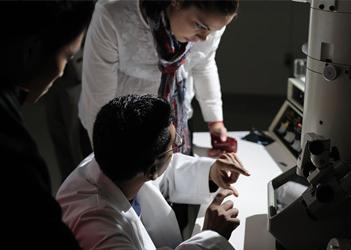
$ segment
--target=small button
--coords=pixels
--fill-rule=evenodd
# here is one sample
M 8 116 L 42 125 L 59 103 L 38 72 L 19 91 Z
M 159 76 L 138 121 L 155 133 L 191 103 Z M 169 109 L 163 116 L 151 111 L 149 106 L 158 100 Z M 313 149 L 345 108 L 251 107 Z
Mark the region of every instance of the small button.
M 285 139 L 288 143 L 292 143 L 295 139 L 295 134 L 293 132 L 289 131 L 288 131 L 284 137 L 284 141 Z

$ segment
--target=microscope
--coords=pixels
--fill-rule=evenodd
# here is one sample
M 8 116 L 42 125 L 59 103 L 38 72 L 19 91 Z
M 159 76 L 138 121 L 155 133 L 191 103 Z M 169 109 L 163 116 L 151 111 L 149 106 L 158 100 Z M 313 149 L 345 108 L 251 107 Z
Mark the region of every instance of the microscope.
M 297 165 L 271 181 L 268 185 L 268 230 L 275 237 L 278 249 L 299 250 L 340 249 L 347 250 L 351 249 L 351 131 L 351 77 L 351 0 L 309 0 L 310 6 L 310 18 L 308 43 L 306 51 L 307 57 L 307 66 L 302 129 L 301 152 L 297 160 Z M 277 190 L 288 182 L 301 184 L 306 187 L 305 191 L 289 204 L 281 205 Z

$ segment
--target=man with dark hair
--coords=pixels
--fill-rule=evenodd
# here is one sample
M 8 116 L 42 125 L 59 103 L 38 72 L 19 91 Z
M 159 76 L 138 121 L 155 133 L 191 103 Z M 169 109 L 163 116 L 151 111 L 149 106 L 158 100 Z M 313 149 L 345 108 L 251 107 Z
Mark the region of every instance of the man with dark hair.
M 36 144 L 25 127 L 20 109 L 23 101 L 35 102 L 48 90 L 54 81 L 62 75 L 67 62 L 76 52 L 80 47 L 85 31 L 90 21 L 94 6 L 93 1 L 76 2 L 60 1 L 6 1 L 0 3 L 0 28 L 2 35 L 0 41 L 1 56 L 0 65 L 0 115 L 1 119 L 0 128 L 0 157 L 2 161 L 2 209 L 3 218 L 1 222 L 3 229 L 2 245 L 12 249 L 80 249 L 79 245 L 72 233 L 62 221 L 60 207 L 52 196 L 49 175 L 46 165 L 39 153 Z
M 240 174 L 249 175 L 234 154 L 225 154 L 217 160 L 201 157 L 197 158 L 173 152 L 177 151 L 184 145 L 171 120 L 171 108 L 169 103 L 161 98 L 150 95 L 128 95 L 113 99 L 101 109 L 96 118 L 93 133 L 93 141 L 94 153 L 84 160 L 79 167 L 75 169 L 58 190 L 57 198 L 63 210 L 63 219 L 75 234 L 83 249 L 153 249 L 161 247 L 184 249 L 233 249 L 227 240 L 233 231 L 239 224 L 237 217 L 238 211 L 230 200 L 222 203 L 226 196 L 238 193 L 229 185 L 235 182 Z M 209 181 L 224 189 L 219 191 L 207 211 L 203 231 L 183 243 L 175 214 L 166 201 L 194 204 L 199 204 L 211 198 Z

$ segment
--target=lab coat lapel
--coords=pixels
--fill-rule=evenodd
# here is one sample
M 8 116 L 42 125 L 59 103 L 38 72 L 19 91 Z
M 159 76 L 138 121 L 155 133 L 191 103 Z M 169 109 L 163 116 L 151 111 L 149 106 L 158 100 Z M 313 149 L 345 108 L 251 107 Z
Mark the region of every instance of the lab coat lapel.
M 156 246 L 159 247 L 166 246 L 174 248 L 182 242 L 182 238 L 176 217 L 174 212 L 168 204 L 160 192 L 158 188 L 149 181 L 144 184 L 138 193 L 137 198 L 139 202 L 141 209 L 141 219 L 146 229 L 153 241 Z
M 118 214 L 122 214 L 123 220 L 119 223 L 123 224 L 127 222 L 131 226 L 131 230 L 129 232 L 131 238 L 136 240 L 135 244 L 139 245 L 139 249 L 155 249 L 155 246 L 153 242 L 139 217 L 134 210 L 128 200 L 124 195 L 122 191 L 108 178 L 102 173 L 97 163 L 94 158 L 92 165 L 88 171 L 88 174 L 96 184 L 99 188 L 99 195 L 104 196 L 113 209 L 115 209 Z

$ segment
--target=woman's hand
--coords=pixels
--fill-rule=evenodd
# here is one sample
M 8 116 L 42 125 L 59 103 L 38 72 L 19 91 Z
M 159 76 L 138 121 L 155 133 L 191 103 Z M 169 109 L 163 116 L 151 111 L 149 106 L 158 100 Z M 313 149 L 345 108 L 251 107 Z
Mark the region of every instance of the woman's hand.
M 218 121 L 216 122 L 210 122 L 208 123 L 208 127 L 210 134 L 220 138 L 221 141 L 224 142 L 227 140 L 227 129 L 225 127 L 223 122 L 222 121 Z

